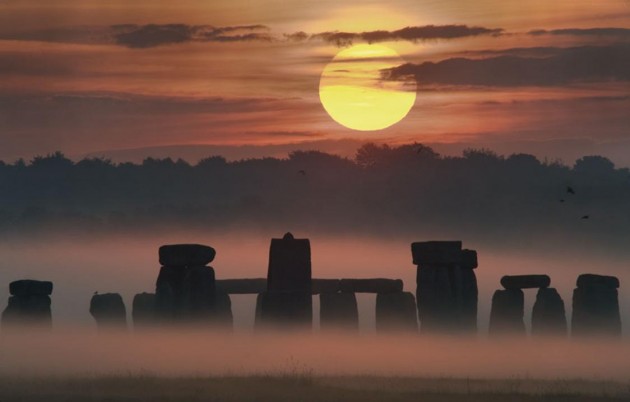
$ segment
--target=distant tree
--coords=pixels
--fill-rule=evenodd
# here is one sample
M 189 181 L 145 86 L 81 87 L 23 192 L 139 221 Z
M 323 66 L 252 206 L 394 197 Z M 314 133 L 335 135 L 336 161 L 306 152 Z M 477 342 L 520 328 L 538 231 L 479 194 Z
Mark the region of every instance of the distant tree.
M 597 174 L 609 174 L 615 170 L 615 166 L 613 162 L 606 158 L 601 156 L 584 156 L 576 161 L 573 169 L 576 173 Z

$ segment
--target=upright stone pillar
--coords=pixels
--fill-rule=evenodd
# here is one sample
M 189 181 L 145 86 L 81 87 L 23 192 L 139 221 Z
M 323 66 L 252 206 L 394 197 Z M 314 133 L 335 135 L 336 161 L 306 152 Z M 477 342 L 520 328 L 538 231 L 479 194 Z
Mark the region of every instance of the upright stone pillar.
M 477 255 L 475 250 L 462 250 L 461 241 L 430 241 L 413 243 L 412 248 L 413 263 L 417 266 L 417 295 L 418 314 L 421 330 L 425 332 L 476 332 L 477 320 L 477 304 L 478 294 L 476 276 L 473 270 L 477 267 Z
M 489 329 L 490 336 L 505 335 L 525 335 L 526 332 L 523 318 L 524 316 L 524 295 L 522 289 L 506 289 L 495 291 L 492 301 Z
M 377 332 L 417 332 L 418 328 L 416 302 L 413 294 L 409 292 L 397 292 L 393 293 L 378 293 L 376 300 L 376 328 Z
M 616 337 L 621 336 L 621 322 L 618 298 L 619 279 L 615 277 L 591 274 L 583 274 L 578 277 L 577 282 L 577 287 L 574 291 L 573 296 L 572 331 L 572 336 L 578 337 L 591 336 L 611 336 Z
M 134 296 L 132 307 L 132 317 L 134 329 L 150 328 L 156 326 L 158 322 L 158 314 L 156 304 L 156 298 L 154 293 L 141 293 Z
M 310 243 L 308 239 L 295 239 L 291 233 L 286 233 L 282 239 L 272 239 L 270 249 L 267 283 L 267 292 L 262 293 L 259 297 L 259 307 L 257 323 L 267 326 L 279 325 L 306 328 L 312 326 L 312 287 L 311 264 Z
M 532 323 L 531 332 L 533 336 L 558 336 L 567 337 L 567 326 L 564 302 L 555 288 L 540 288 L 537 293 L 536 300 L 533 307 L 532 316 Z
M 320 327 L 322 330 L 335 329 L 340 329 L 357 331 L 359 323 L 358 318 L 358 307 L 355 293 L 351 292 L 343 293 L 322 293 L 319 295 L 320 301 Z
M 165 322 L 187 322 L 202 325 L 211 325 L 219 323 L 226 323 L 226 314 L 225 309 L 228 304 L 225 295 L 217 295 L 214 269 L 206 265 L 213 261 L 216 253 L 214 249 L 208 246 L 193 244 L 163 245 L 159 250 L 159 256 L 162 267 L 156 283 L 155 305 L 158 316 Z
M 89 311 L 96 321 L 99 330 L 110 329 L 126 329 L 127 325 L 126 314 L 126 309 L 121 295 L 117 293 L 107 293 L 105 294 L 94 294 L 91 298 Z
M 16 325 L 27 325 L 48 329 L 52 328 L 51 303 L 50 295 L 52 294 L 53 286 L 52 282 L 47 281 L 27 280 L 19 280 L 10 283 L 9 289 L 11 295 L 8 300 L 8 305 L 2 314 L 2 323 L 3 327 L 8 327 Z

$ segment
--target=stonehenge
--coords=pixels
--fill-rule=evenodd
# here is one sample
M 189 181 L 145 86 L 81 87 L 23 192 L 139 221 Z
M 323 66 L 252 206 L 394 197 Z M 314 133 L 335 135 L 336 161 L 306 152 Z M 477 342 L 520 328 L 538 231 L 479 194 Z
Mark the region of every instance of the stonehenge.
M 6 309 L 2 313 L 1 321 L 3 327 L 7 327 L 24 324 L 38 327 L 44 329 L 48 329 L 52 328 L 51 300 L 50 296 L 53 290 L 53 283 L 48 281 L 26 280 L 19 280 L 10 283 L 9 288 L 10 295 Z
M 589 274 L 583 274 L 578 277 L 576 287 L 573 293 L 572 336 L 576 337 L 601 336 L 606 336 L 617 337 L 621 335 L 621 324 L 618 294 L 619 281 L 617 277 Z
M 538 288 L 536 299 L 532 312 L 532 318 L 531 335 L 536 336 L 548 335 L 561 336 L 567 336 L 567 328 L 564 302 L 555 288 L 550 288 L 551 281 L 548 275 L 513 275 L 501 277 L 500 283 L 505 288 L 498 290 L 493 294 L 489 327 L 490 336 L 503 335 L 514 335 L 521 336 L 526 334 L 526 329 L 524 321 L 524 289 Z
M 430 241 L 412 243 L 411 247 L 413 262 L 417 267 L 417 279 L 416 298 L 421 332 L 462 332 L 475 333 L 477 326 L 477 315 L 478 293 L 476 276 L 473 270 L 478 266 L 476 250 L 462 249 L 462 241 Z
M 89 311 L 96 321 L 99 330 L 106 329 L 127 329 L 126 309 L 123 300 L 120 294 L 116 293 L 107 293 L 105 294 L 94 294 L 92 298 L 91 298 Z
M 267 278 L 216 279 L 214 267 L 209 266 L 217 254 L 212 247 L 195 244 L 174 244 L 160 247 L 158 253 L 161 266 L 155 284 L 155 293 L 139 293 L 134 296 L 131 315 L 135 329 L 191 324 L 212 327 L 233 327 L 231 294 L 256 294 L 255 328 L 291 328 L 312 330 L 313 324 L 313 296 L 319 296 L 320 328 L 325 331 L 330 329 L 359 330 L 357 293 L 367 293 L 376 295 L 375 324 L 377 332 L 390 333 L 394 331 L 433 333 L 477 333 L 478 286 L 475 270 L 478 266 L 477 251 L 462 248 L 462 241 L 434 241 L 411 243 L 412 260 L 416 267 L 416 294 L 404 291 L 403 280 L 386 278 L 312 278 L 310 239 L 297 239 L 289 232 L 282 237 L 271 239 Z M 526 336 L 524 290 L 537 289 L 531 316 L 531 337 L 549 336 L 566 337 L 569 332 L 565 303 L 547 275 L 504 275 L 500 280 L 502 288 L 495 291 L 491 300 L 489 331 L 491 337 L 502 335 Z M 621 285 L 617 277 L 587 273 L 578 276 L 573 294 L 570 327 L 572 337 L 608 336 L 621 337 L 621 321 L 618 290 Z M 10 282 L 8 304 L 0 318 L 3 327 L 29 324 L 48 329 L 52 327 L 51 302 L 52 282 L 25 279 Z M 126 307 L 119 293 L 95 293 L 90 300 L 89 312 L 95 320 L 99 329 L 127 328 Z

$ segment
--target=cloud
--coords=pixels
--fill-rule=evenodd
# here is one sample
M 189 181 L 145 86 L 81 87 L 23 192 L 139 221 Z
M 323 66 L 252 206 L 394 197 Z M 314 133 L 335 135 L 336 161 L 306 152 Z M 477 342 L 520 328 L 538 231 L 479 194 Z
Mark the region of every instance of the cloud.
M 114 34 L 114 39 L 116 44 L 126 46 L 132 48 L 148 48 L 163 45 L 195 41 L 210 42 L 231 42 L 254 41 L 271 41 L 272 37 L 268 32 L 268 27 L 261 25 L 251 25 L 220 27 L 205 26 L 193 26 L 182 24 L 174 24 L 164 25 L 148 24 L 150 25 L 136 26 L 134 25 L 116 26 L 112 28 L 121 28 L 126 31 Z
M 444 25 L 440 26 L 430 25 L 425 26 L 414 26 L 392 31 L 379 30 L 356 33 L 350 32 L 341 32 L 337 31 L 317 33 L 310 36 L 310 39 L 317 39 L 340 46 L 348 46 L 358 41 L 363 42 L 372 43 L 388 41 L 408 41 L 413 42 L 442 39 L 452 39 L 483 35 L 492 35 L 497 36 L 502 34 L 503 29 L 497 28 L 493 29 L 481 27 L 470 27 L 466 25 Z
M 624 28 L 607 27 L 605 28 L 585 28 L 587 29 L 574 28 L 547 30 L 542 29 L 529 31 L 528 33 L 533 36 L 548 35 L 559 35 L 582 36 L 600 36 L 615 37 L 623 39 L 630 39 L 630 29 Z
M 420 64 L 407 63 L 397 67 L 383 71 L 383 78 L 397 80 L 413 75 L 421 84 L 504 86 L 552 86 L 583 82 L 624 81 L 630 81 L 630 43 L 607 46 L 588 46 L 560 49 L 552 56 L 539 58 L 508 55 L 480 59 L 452 58 L 435 63 L 427 62 Z

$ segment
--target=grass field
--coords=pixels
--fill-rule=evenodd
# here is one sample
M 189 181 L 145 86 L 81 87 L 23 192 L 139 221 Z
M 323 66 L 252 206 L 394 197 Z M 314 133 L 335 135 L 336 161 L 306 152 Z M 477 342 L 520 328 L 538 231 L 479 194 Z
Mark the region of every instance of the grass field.
M 438 402 L 453 402 L 464 401 L 477 402 L 512 401 L 516 402 L 545 401 L 630 401 L 630 384 L 611 382 L 515 379 L 502 380 L 434 379 L 391 377 L 316 377 L 306 374 L 292 374 L 283 376 L 222 377 L 203 377 L 175 378 L 150 376 L 117 376 L 74 378 L 0 378 L 0 401 L 45 401 L 49 402 L 92 401 L 124 402 L 139 401 L 235 401 L 279 402 L 288 401 L 320 402 L 325 401 L 364 402 L 379 401 L 398 402 L 415 401 Z

